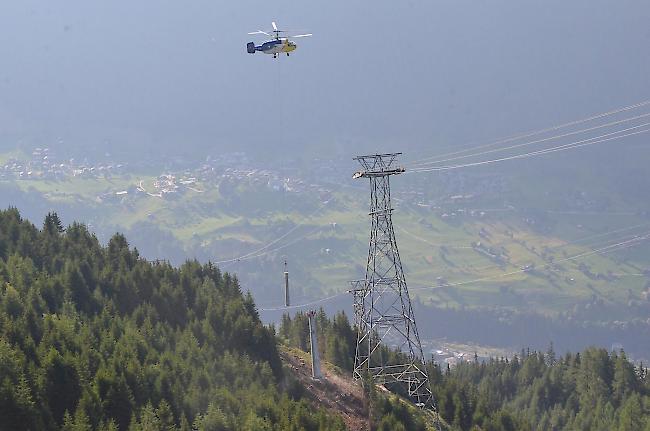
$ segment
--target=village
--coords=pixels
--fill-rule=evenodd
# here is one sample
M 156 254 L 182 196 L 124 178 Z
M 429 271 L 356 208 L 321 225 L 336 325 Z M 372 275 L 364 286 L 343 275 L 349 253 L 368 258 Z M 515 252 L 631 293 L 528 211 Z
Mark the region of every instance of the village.
M 188 192 L 202 193 L 223 183 L 244 184 L 297 195 L 316 195 L 323 201 L 328 200 L 334 191 L 341 188 L 340 178 L 348 176 L 343 163 L 313 161 L 317 168 L 300 170 L 294 167 L 292 163 L 280 163 L 270 164 L 265 161 L 254 161 L 243 151 L 226 153 L 207 157 L 200 163 L 183 160 L 150 160 L 126 163 L 114 160 L 107 154 L 103 161 L 80 160 L 60 154 L 47 147 L 36 147 L 27 156 L 7 158 L 0 166 L 0 181 L 28 180 L 33 181 L 64 181 L 71 178 L 96 179 L 132 179 L 132 184 L 118 189 L 111 187 L 96 196 L 99 202 L 119 202 L 126 197 L 154 197 L 164 199 L 176 199 Z M 395 200 L 397 205 L 410 205 L 423 211 L 432 213 L 441 219 L 451 223 L 469 218 L 483 218 L 505 212 L 522 211 L 501 198 L 507 195 L 508 183 L 505 177 L 497 174 L 481 175 L 471 175 L 460 173 L 449 173 L 438 177 L 438 188 L 433 195 L 431 189 L 416 182 L 408 184 Z M 571 191 L 560 197 L 564 213 L 607 213 L 610 209 L 610 202 L 580 191 Z M 533 227 L 544 229 L 545 221 L 542 214 L 523 214 L 523 221 Z M 140 173 L 160 170 L 160 166 L 168 166 L 165 170 L 157 174 L 152 182 L 150 173 L 147 181 L 139 179 Z M 636 214 L 648 217 L 650 214 Z

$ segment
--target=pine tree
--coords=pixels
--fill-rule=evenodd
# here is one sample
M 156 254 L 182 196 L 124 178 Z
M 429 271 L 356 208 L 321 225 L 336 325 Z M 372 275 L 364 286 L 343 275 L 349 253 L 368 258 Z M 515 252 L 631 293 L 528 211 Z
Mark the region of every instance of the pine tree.
M 160 431 L 171 431 L 176 430 L 176 426 L 175 422 L 174 415 L 167 401 L 162 400 L 156 410 L 156 415 L 160 422 Z
M 620 412 L 618 431 L 635 431 L 643 429 L 644 423 L 644 416 L 639 395 L 634 394 L 625 401 Z
M 42 383 L 45 397 L 55 421 L 60 424 L 63 420 L 64 413 L 72 407 L 76 405 L 81 393 L 81 388 L 77 372 L 70 360 L 64 357 L 55 348 L 50 348 L 48 352 L 42 361 Z
M 59 218 L 57 213 L 53 212 L 49 212 L 45 218 L 43 226 L 43 231 L 49 235 L 57 235 L 63 233 L 64 231 L 63 225 Z
M 636 384 L 638 377 L 635 372 L 634 366 L 627 359 L 625 354 L 622 350 L 619 355 L 615 358 L 614 365 L 614 377 L 612 387 L 613 393 L 612 393 L 614 401 L 617 405 L 620 405 L 626 397 L 628 393 L 637 389 Z

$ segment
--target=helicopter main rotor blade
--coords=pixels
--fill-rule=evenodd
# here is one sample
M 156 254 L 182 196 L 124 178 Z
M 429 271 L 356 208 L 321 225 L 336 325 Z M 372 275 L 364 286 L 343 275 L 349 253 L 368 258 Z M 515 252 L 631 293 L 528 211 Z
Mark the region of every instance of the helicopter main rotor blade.
M 275 21 L 272 22 L 272 26 L 274 30 L 274 31 L 278 31 L 278 29 Z
M 264 31 L 259 30 L 254 32 L 249 32 L 248 35 L 264 34 L 265 35 L 270 36 L 270 34 Z
M 308 33 L 307 34 L 303 34 L 292 36 L 290 37 L 293 38 L 299 38 L 306 37 L 310 37 L 314 34 Z

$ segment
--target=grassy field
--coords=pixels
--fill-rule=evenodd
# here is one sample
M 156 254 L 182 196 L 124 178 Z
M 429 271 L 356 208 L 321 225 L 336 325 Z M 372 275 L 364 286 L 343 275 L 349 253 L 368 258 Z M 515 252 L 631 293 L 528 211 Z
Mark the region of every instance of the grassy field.
M 24 152 L 20 150 L 13 150 L 15 151 L 10 151 L 2 153 L 0 153 L 0 165 L 4 165 L 6 163 L 10 160 L 15 159 L 19 159 L 23 160 L 27 157 L 26 156 Z
M 104 193 L 121 191 L 132 185 L 132 181 L 125 179 L 96 179 L 70 178 L 65 180 L 55 181 L 33 179 L 16 181 L 16 185 L 23 191 L 35 191 L 41 193 L 51 200 L 55 201 L 60 199 L 65 200 L 76 199 L 95 200 L 97 196 Z

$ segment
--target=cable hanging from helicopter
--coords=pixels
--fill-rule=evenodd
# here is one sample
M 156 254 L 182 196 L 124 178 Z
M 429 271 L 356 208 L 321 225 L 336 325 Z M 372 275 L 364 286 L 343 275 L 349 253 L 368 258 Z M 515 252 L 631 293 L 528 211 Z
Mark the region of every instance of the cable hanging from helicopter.
M 279 30 L 274 20 L 272 23 L 273 30 L 266 31 L 258 30 L 247 34 L 252 35 L 264 35 L 273 38 L 264 42 L 260 45 L 256 45 L 253 41 L 247 44 L 247 52 L 254 55 L 257 51 L 267 54 L 273 55 L 273 58 L 277 58 L 279 54 L 285 53 L 288 57 L 292 51 L 297 50 L 297 44 L 290 39 L 293 39 L 312 36 L 312 33 L 308 33 L 291 36 L 281 36 L 282 33 L 287 33 L 287 30 Z

